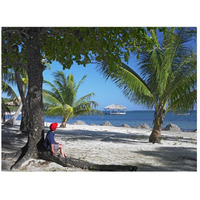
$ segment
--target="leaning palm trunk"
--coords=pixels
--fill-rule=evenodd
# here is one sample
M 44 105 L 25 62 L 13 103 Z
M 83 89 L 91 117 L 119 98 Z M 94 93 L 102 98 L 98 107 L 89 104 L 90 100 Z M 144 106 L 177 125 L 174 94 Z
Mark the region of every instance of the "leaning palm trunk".
M 67 123 L 67 120 L 69 119 L 63 119 L 62 123 L 61 123 L 60 127 L 65 128 Z
M 20 127 L 20 131 L 25 132 L 27 132 L 27 121 L 28 117 L 27 114 L 28 110 L 27 112 L 28 106 L 27 102 L 26 98 L 27 100 L 25 93 L 26 95 L 26 89 L 22 89 L 27 87 L 23 86 L 25 85 L 22 80 L 20 76 L 20 72 L 18 70 L 14 72 L 16 73 L 15 74 L 17 85 L 21 99 L 22 105 L 23 105 L 22 107 L 21 122 Z
M 14 115 L 12 116 L 14 117 L 12 117 L 8 120 L 5 122 L 5 126 L 13 126 L 22 109 L 22 103 L 21 103 L 18 109 Z
M 160 143 L 161 135 L 162 126 L 164 119 L 164 112 L 162 109 L 158 111 L 155 111 L 154 118 L 153 124 L 154 122 L 154 124 L 152 132 L 149 138 L 149 142 L 156 143 Z

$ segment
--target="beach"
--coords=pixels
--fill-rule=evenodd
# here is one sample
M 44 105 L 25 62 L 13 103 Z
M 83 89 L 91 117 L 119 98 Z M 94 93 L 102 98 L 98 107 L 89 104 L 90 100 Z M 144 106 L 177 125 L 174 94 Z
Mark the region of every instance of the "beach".
M 75 158 L 95 164 L 118 165 L 128 165 L 137 166 L 139 171 L 197 171 L 197 132 L 169 131 L 162 131 L 162 139 L 160 144 L 154 144 L 147 142 L 152 129 L 144 128 L 137 128 L 90 125 L 75 125 L 67 124 L 66 128 L 57 128 L 55 134 L 56 140 L 63 144 L 68 157 Z M 2 128 L 2 153 L 10 153 L 18 150 L 23 147 L 27 140 L 26 136 L 20 133 L 19 128 L 19 121 L 17 121 L 16 126 L 9 128 Z M 58 164 L 40 159 L 29 159 L 16 171 L 86 171 L 82 169 L 74 167 L 63 167 Z M 2 171 L 9 171 L 9 167 L 14 163 L 14 160 L 6 158 L 8 159 L 2 159 Z M 45 132 L 47 134 L 50 123 L 45 123 Z

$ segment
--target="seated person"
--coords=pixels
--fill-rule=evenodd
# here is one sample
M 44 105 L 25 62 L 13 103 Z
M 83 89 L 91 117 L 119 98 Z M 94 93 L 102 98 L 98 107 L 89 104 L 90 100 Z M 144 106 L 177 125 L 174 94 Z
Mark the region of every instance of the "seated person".
M 58 143 L 55 139 L 54 131 L 55 131 L 58 125 L 58 123 L 52 123 L 50 126 L 50 130 L 48 132 L 44 141 L 44 145 L 46 149 L 51 151 L 53 154 L 54 155 L 56 154 L 59 149 L 60 149 L 60 154 L 61 152 L 62 157 L 67 157 L 67 156 L 64 150 L 63 145 Z

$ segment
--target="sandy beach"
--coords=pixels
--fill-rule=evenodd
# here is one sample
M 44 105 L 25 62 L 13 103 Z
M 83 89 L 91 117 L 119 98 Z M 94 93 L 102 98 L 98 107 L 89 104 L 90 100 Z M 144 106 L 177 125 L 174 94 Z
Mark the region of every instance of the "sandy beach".
M 197 132 L 169 131 L 162 131 L 162 139 L 161 144 L 153 144 L 148 142 L 148 140 L 151 130 L 146 128 L 132 128 L 108 126 L 86 125 L 75 125 L 67 124 L 66 128 L 56 128 L 55 136 L 58 141 L 64 145 L 64 148 L 68 156 L 74 158 L 97 164 L 133 165 L 138 167 L 138 171 L 197 171 Z M 7 153 L 14 152 L 23 147 L 27 140 L 27 138 L 19 132 L 19 120 L 13 128 L 2 128 L 2 153 Z M 16 171 L 84 171 L 83 169 L 72 167 L 63 167 L 55 163 L 46 161 L 39 159 L 29 159 Z M 9 171 L 10 166 L 14 163 L 14 160 L 8 159 L 2 159 L 2 171 Z M 49 123 L 45 123 L 45 134 L 48 130 Z

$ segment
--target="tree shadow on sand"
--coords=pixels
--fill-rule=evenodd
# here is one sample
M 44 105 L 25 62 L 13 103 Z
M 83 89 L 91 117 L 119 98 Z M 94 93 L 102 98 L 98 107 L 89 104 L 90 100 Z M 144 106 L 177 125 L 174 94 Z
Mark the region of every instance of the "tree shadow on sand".
M 121 143 L 132 144 L 137 142 L 138 143 L 147 143 L 148 141 L 149 136 L 147 135 L 143 135 L 139 133 L 132 134 L 128 133 L 129 134 L 115 132 L 97 131 L 92 131 L 84 130 L 78 131 L 80 130 L 66 131 L 68 130 L 63 131 L 59 130 L 58 134 L 61 135 L 66 136 L 61 138 L 66 141 L 87 140 L 89 140 L 94 141 L 94 140 L 98 141 L 107 142 Z
M 24 146 L 27 141 L 28 137 L 26 134 L 20 133 L 20 131 L 15 129 L 9 128 L 6 128 L 2 129 L 1 140 L 2 138 L 2 151 L 7 150 L 5 151 L 14 152 L 18 150 Z
M 164 136 L 162 137 L 164 140 L 178 142 L 176 141 L 187 143 L 192 143 L 197 144 L 197 142 L 195 138 L 192 138 L 180 136 L 175 136 L 177 137 L 173 136 Z
M 175 146 L 173 147 L 162 147 L 162 143 L 155 151 L 133 151 L 139 157 L 142 155 L 146 157 L 151 157 L 155 162 L 149 163 L 134 163 L 138 166 L 138 171 L 197 171 L 197 155 L 196 148 Z M 60 135 L 61 140 L 68 142 L 68 141 L 85 140 L 108 142 L 128 144 L 148 143 L 149 136 L 139 133 L 132 134 L 127 132 L 127 134 L 125 133 L 112 132 L 100 131 L 76 130 L 61 130 L 57 129 L 56 135 Z M 26 143 L 27 137 L 23 134 L 19 134 L 19 131 L 11 129 L 2 130 L 2 150 L 16 151 L 20 148 Z M 164 140 L 177 142 L 177 140 L 180 142 L 196 142 L 196 140 L 192 138 L 186 137 L 181 137 L 173 136 L 168 136 L 164 136 Z M 47 133 L 47 128 L 44 132 Z M 155 161 L 158 163 L 157 165 Z
M 155 164 L 141 164 L 137 165 L 140 172 L 141 171 L 197 171 L 197 155 L 196 148 L 186 147 L 157 147 L 159 148 L 155 151 L 141 151 L 135 152 L 139 155 L 137 156 L 143 155 L 149 157 L 154 157 L 154 160 L 156 160 L 163 166 L 157 166 L 155 162 Z
M 138 167 L 138 171 L 197 171 L 197 155 L 196 148 L 175 146 L 173 147 L 162 147 L 162 141 L 160 145 L 155 151 L 134 151 L 140 158 L 140 154 L 141 155 L 149 157 L 153 157 L 152 159 L 157 161 L 158 165 L 155 163 L 149 163 L 151 164 L 146 163 L 142 164 L 140 163 L 136 164 Z M 105 142 L 122 143 L 126 144 L 143 143 L 148 143 L 149 135 L 144 135 L 140 133 L 132 134 L 128 134 L 113 132 L 109 132 L 103 131 L 103 132 L 83 130 L 79 131 L 80 130 L 73 130 L 73 132 L 67 131 L 59 131 L 59 134 L 64 135 L 63 139 L 67 141 L 86 140 L 93 140 Z M 168 136 L 164 135 L 164 140 L 169 141 L 174 141 L 174 145 L 176 145 L 176 142 L 192 143 L 196 143 L 196 140 L 193 138 L 178 136 Z

